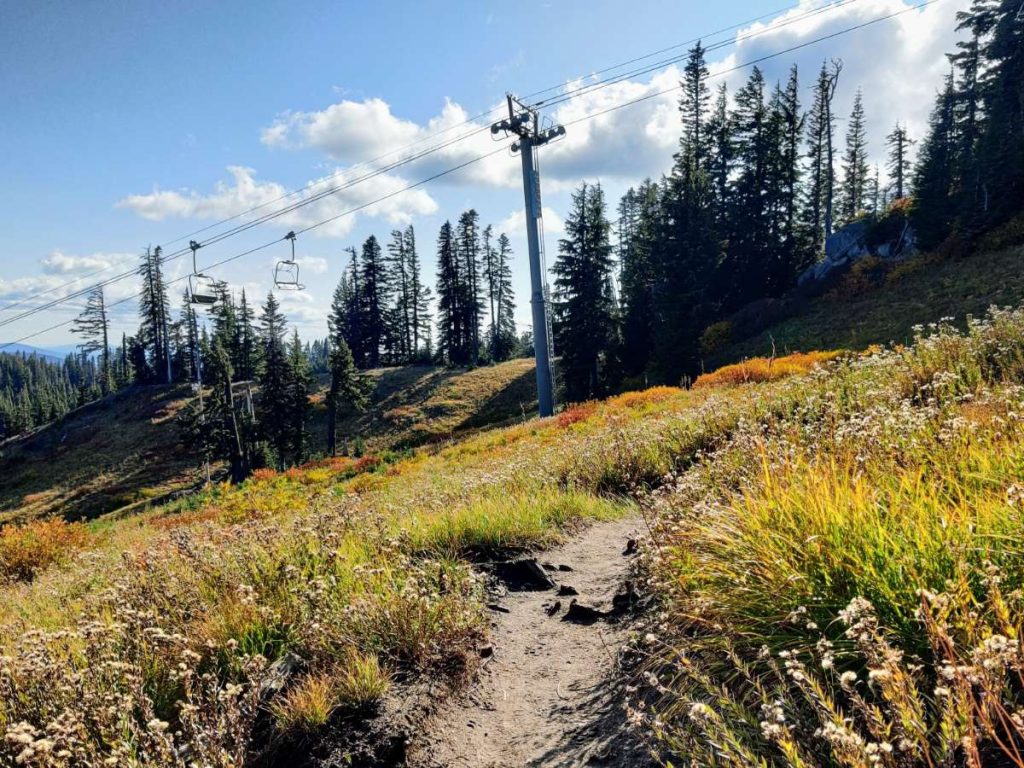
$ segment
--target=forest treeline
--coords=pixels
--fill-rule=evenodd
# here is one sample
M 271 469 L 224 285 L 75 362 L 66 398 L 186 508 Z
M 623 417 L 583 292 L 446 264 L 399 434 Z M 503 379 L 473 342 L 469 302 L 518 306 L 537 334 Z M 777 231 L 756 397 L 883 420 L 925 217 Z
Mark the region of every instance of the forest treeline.
M 949 56 L 951 69 L 935 106 L 927 135 L 921 139 L 916 163 L 910 162 L 913 140 L 899 122 L 886 131 L 887 163 L 885 177 L 868 163 L 868 121 L 858 90 L 842 141 L 836 132 L 835 94 L 844 84 L 840 61 L 826 61 L 813 78 L 808 109 L 801 104 L 801 77 L 795 65 L 784 82 L 769 84 L 756 66 L 743 87 L 730 96 L 723 84 L 712 94 L 702 45 L 693 47 L 684 71 L 679 108 L 683 132 L 670 174 L 629 189 L 619 203 L 613 228 L 600 187 L 584 186 L 576 194 L 555 267 L 555 350 L 561 357 L 568 397 L 576 401 L 649 380 L 676 384 L 699 371 L 702 352 L 726 317 L 752 302 L 786 293 L 802 272 L 822 258 L 824 242 L 838 226 L 867 218 L 875 232 L 899 232 L 908 216 L 921 248 L 960 250 L 984 232 L 1020 214 L 1024 200 L 1024 49 L 1019 2 L 977 0 L 969 11 L 958 14 L 958 29 L 967 35 Z
M 1019 8 L 1006 0 L 978 0 L 956 20 L 965 38 L 949 56 L 950 72 L 936 101 L 926 136 L 914 138 L 891 115 L 873 122 L 856 90 L 850 115 L 837 115 L 834 106 L 839 89 L 856 87 L 844 80 L 842 62 L 828 59 L 807 83 L 794 65 L 782 82 L 769 83 L 757 66 L 735 94 L 722 85 L 712 92 L 703 45 L 692 47 L 681 81 L 679 145 L 669 174 L 630 187 L 611 214 L 600 183 L 584 183 L 574 194 L 552 271 L 551 307 L 554 343 L 565 399 L 576 402 L 647 382 L 684 383 L 700 370 L 701 358 L 726 318 L 751 302 L 782 295 L 823 255 L 826 240 L 838 227 L 866 218 L 877 230 L 898 232 L 909 221 L 922 248 L 967 244 L 1020 212 L 1024 198 L 1024 59 Z M 273 294 L 258 308 L 223 284 L 207 323 L 200 323 L 192 304 L 172 314 L 158 251 L 141 259 L 140 330 L 113 346 L 101 289 L 93 294 L 75 329 L 83 338 L 82 354 L 51 370 L 48 363 L 9 359 L 0 370 L 0 434 L 11 434 L 65 412 L 67 408 L 134 382 L 256 382 L 261 393 L 254 403 L 235 404 L 236 387 L 215 387 L 205 412 L 224 415 L 224 432 L 200 445 L 203 454 L 234 455 L 241 473 L 263 463 L 282 465 L 306 456 L 305 413 L 314 375 L 329 376 L 330 447 L 334 449 L 333 418 L 344 408 L 359 408 L 366 391 L 360 369 L 417 362 L 474 365 L 530 353 L 530 337 L 515 333 L 510 242 L 469 211 L 441 227 L 435 246 L 437 272 L 433 290 L 424 281 L 414 227 L 394 231 L 385 245 L 372 235 L 357 249 L 351 247 L 331 304 L 328 336 L 305 343 L 287 332 Z M 869 163 L 868 125 L 884 131 L 887 160 L 884 170 Z

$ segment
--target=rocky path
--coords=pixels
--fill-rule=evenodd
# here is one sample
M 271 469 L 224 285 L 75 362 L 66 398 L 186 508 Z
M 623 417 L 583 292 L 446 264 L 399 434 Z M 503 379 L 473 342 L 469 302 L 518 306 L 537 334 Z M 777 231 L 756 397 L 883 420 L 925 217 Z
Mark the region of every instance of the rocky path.
M 590 615 L 589 608 L 614 614 L 613 599 L 626 582 L 632 557 L 627 543 L 639 534 L 639 520 L 631 519 L 594 524 L 563 546 L 538 556 L 558 585 L 550 588 L 507 592 L 493 604 L 492 654 L 486 661 L 474 686 L 445 705 L 421 729 L 409 752 L 409 764 L 418 768 L 511 768 L 521 766 L 575 767 L 580 766 L 644 767 L 651 765 L 644 749 L 625 727 L 623 679 L 617 663 L 618 652 L 628 635 L 628 620 L 622 616 Z M 558 593 L 576 591 L 578 596 Z

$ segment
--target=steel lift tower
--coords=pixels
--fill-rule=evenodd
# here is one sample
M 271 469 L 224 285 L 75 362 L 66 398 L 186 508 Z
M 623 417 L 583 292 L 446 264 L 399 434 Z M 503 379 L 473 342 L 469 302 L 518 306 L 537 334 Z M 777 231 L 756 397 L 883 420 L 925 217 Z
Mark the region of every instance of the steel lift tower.
M 536 148 L 565 135 L 565 127 L 560 125 L 542 129 L 537 110 L 519 101 L 511 94 L 507 94 L 509 117 L 491 126 L 492 134 L 515 134 L 520 139 L 512 144 L 512 152 L 520 155 L 522 163 L 526 222 L 531 280 L 531 301 L 539 410 L 540 417 L 553 415 L 554 399 L 546 287 L 546 275 L 541 256 L 542 248 L 540 225 L 542 214 L 539 173 L 536 161 Z

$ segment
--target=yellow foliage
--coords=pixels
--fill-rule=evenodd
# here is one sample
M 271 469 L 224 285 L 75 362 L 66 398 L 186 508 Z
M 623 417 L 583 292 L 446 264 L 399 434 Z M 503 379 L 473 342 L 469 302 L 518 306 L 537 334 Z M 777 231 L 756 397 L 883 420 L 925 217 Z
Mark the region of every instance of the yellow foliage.
M 20 526 L 9 525 L 0 530 L 0 579 L 29 581 L 39 571 L 85 545 L 88 538 L 87 529 L 80 523 L 68 523 L 58 519 L 36 521 Z
M 842 353 L 834 349 L 833 351 L 814 351 L 807 353 L 795 353 L 777 358 L 752 358 L 736 364 L 728 365 L 700 376 L 693 385 L 695 389 L 731 386 L 748 383 L 771 381 L 795 375 L 805 374 L 817 366 L 834 359 Z

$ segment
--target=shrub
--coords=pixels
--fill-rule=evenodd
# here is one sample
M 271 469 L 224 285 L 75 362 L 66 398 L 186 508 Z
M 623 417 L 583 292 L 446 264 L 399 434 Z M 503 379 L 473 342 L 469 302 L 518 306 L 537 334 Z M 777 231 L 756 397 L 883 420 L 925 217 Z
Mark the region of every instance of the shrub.
M 683 390 L 677 387 L 665 386 L 655 386 L 644 390 L 627 392 L 609 399 L 607 402 L 609 406 L 624 408 L 637 408 L 648 405 L 664 402 L 680 395 Z
M 764 382 L 807 373 L 817 366 L 832 360 L 840 355 L 841 351 L 815 351 L 807 353 L 795 353 L 777 358 L 751 358 L 740 363 L 724 366 L 712 372 L 701 375 L 692 386 L 697 389 L 739 385 L 754 382 Z
M 566 428 L 579 422 L 584 421 L 594 414 L 597 408 L 597 403 L 593 401 L 572 405 L 568 407 L 556 416 L 556 424 L 561 428 Z
M 88 531 L 82 523 L 67 523 L 59 519 L 50 519 L 31 522 L 21 526 L 9 525 L 0 530 L 0 579 L 30 581 L 41 570 L 56 562 L 63 560 L 70 554 L 84 546 L 88 539 Z
M 733 341 L 733 329 L 732 324 L 728 321 L 721 321 L 708 326 L 701 335 L 699 343 L 700 351 L 702 355 L 707 356 L 713 355 L 723 349 Z

